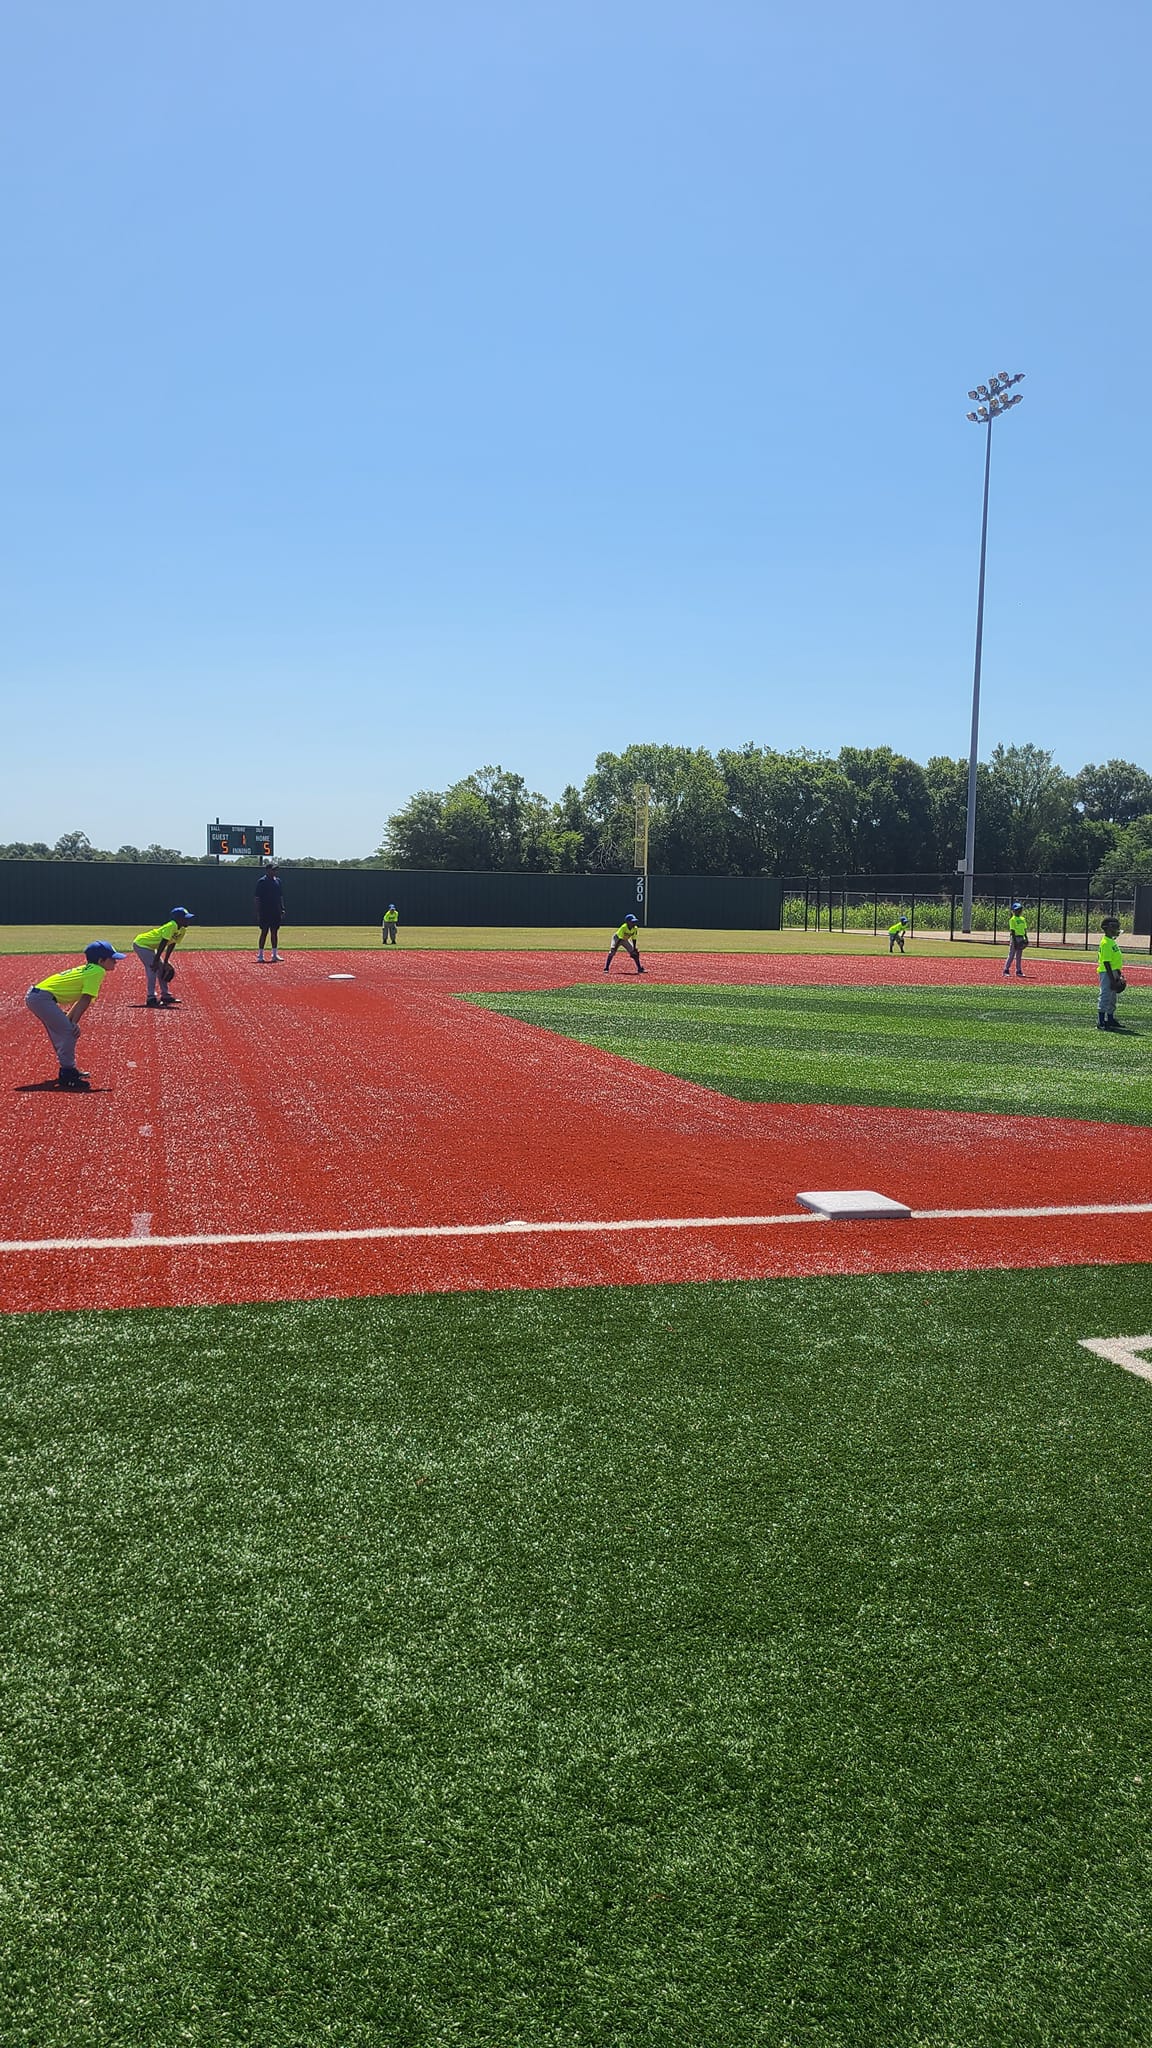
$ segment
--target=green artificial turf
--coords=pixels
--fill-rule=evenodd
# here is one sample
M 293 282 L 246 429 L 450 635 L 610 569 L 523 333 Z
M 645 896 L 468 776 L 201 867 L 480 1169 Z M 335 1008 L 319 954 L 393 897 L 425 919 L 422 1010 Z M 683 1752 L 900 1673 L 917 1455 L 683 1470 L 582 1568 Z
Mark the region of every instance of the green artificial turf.
M 469 996 L 467 1000 L 746 1101 L 878 1105 L 1042 1115 L 1143 1124 L 1152 1123 L 1152 991 L 1140 986 L 1120 998 L 1119 1013 L 1128 1028 L 1114 1035 L 1097 1031 L 1095 977 L 1082 988 L 1003 983 L 989 987 L 668 987 L 632 979 L 539 992 Z
M 370 1301 L 9 1318 L 0 1331 L 6 1421 L 0 2032 L 9 2048 L 233 2048 L 682 2048 L 1116 2048 L 1149 2040 L 1152 1756 L 1152 1387 L 1083 1350 L 1077 1338 L 1146 1332 L 1152 1269 L 1135 1267 Z

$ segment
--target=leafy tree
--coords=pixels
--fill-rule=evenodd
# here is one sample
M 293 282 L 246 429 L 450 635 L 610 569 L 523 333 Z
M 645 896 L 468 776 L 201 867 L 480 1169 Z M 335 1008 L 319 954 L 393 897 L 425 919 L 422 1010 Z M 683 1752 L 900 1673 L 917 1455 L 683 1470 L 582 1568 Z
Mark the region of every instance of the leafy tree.
M 966 838 L 968 765 L 965 760 L 935 755 L 929 759 L 924 773 L 928 797 L 931 856 L 929 866 L 942 874 L 950 872 L 964 856 Z M 980 815 L 978 778 L 977 809 L 978 820 Z
M 403 809 L 388 820 L 383 841 L 379 851 L 381 857 L 388 865 L 407 870 L 443 869 L 449 866 L 444 816 L 444 795 L 421 790 L 411 797 Z
M 724 778 L 708 750 L 656 744 L 634 744 L 619 755 L 602 752 L 583 788 L 583 801 L 593 829 L 592 865 L 611 871 L 627 871 L 634 863 L 636 785 L 646 783 L 652 792 L 649 829 L 649 866 L 654 873 L 723 873 L 729 871 L 729 821 Z
M 1117 831 L 1112 845 L 1094 871 L 1094 884 L 1101 885 L 1115 881 L 1152 882 L 1152 812 L 1132 821 Z
M 61 835 L 52 850 L 52 858 L 59 860 L 91 860 L 98 857 L 87 835 L 83 831 L 78 830 Z
M 442 793 L 422 791 L 389 820 L 378 858 L 402 868 L 536 872 L 575 871 L 583 864 L 583 834 L 559 822 L 557 810 L 542 795 L 530 791 L 523 777 L 496 766 L 485 766 Z
M 932 862 L 933 824 L 931 796 L 924 770 L 916 763 L 886 747 L 866 749 L 842 747 L 835 763 L 855 798 L 845 806 L 842 822 L 845 861 L 859 872 L 917 872 Z
M 1087 818 L 1125 827 L 1152 813 L 1152 776 L 1135 764 L 1124 760 L 1114 759 L 1100 766 L 1087 764 L 1074 779 L 1075 800 Z
M 450 870 L 491 871 L 498 866 L 498 831 L 491 812 L 482 795 L 466 782 L 455 786 L 447 792 L 444 802 L 444 865 Z
M 990 760 L 988 781 L 990 797 L 1003 816 L 1003 865 L 1022 873 L 1064 864 L 1065 857 L 1071 850 L 1071 835 L 1077 821 L 1074 783 L 1056 763 L 1051 752 L 1031 744 L 1009 746 L 997 745 Z
M 828 758 L 805 749 L 783 754 L 749 743 L 737 751 L 721 750 L 717 760 L 725 782 L 730 821 L 729 839 L 734 868 L 741 873 L 799 874 L 831 866 L 837 858 L 839 823 L 849 799 L 848 787 Z

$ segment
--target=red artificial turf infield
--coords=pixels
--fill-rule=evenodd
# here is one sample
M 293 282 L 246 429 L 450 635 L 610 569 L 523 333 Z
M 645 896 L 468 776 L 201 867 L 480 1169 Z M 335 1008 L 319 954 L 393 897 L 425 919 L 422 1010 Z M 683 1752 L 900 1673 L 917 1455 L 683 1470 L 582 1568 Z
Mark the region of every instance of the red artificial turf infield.
M 23 990 L 53 963 L 9 959 L 0 964 L 0 1092 L 8 1125 L 1 1169 L 4 1243 L 70 1239 L 69 1249 L 0 1251 L 0 1307 L 8 1311 L 172 1305 L 407 1292 L 1152 1260 L 1152 1215 L 781 1225 L 144 1248 L 149 1237 L 494 1224 L 794 1215 L 798 1189 L 872 1186 L 919 1211 L 1152 1202 L 1152 1150 L 1145 1131 L 1067 1121 L 897 1110 L 748 1105 L 455 1000 L 457 991 L 550 987 L 593 980 L 599 963 L 558 954 L 392 954 L 302 954 L 259 968 L 250 955 L 194 953 L 180 965 L 181 1008 L 163 1014 L 143 1009 L 143 973 L 129 960 L 108 983 L 81 1042 L 95 1091 L 86 1097 L 19 1091 L 53 1069 L 45 1035 L 23 1009 Z M 979 983 L 999 973 L 998 959 L 652 956 L 653 979 L 679 983 Z M 1089 1017 L 1094 997 L 1091 963 L 1043 962 L 1036 978 L 1083 981 Z M 143 1234 L 141 1248 L 87 1249 L 75 1242 Z

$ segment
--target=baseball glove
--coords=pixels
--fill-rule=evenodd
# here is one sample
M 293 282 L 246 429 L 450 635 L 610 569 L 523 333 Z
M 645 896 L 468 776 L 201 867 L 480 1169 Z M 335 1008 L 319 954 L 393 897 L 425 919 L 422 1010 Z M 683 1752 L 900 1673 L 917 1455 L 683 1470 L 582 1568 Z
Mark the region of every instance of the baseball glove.
M 158 970 L 160 977 L 166 985 L 170 983 L 174 977 L 175 970 L 170 962 L 164 962 Z
M 1123 993 L 1127 986 L 1126 978 L 1122 973 L 1115 977 L 1113 984 L 1114 993 Z

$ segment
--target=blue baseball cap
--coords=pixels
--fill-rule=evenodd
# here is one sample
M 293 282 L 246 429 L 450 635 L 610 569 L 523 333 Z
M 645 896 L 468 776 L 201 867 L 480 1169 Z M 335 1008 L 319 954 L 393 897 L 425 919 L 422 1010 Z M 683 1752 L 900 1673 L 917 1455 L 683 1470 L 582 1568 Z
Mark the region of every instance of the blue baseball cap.
M 182 919 L 185 921 L 194 921 L 194 914 L 188 909 L 181 906 L 176 906 L 172 911 L 170 916 L 174 919 Z
M 116 951 L 109 942 L 101 940 L 89 943 L 85 950 L 85 958 L 91 963 L 96 964 L 105 960 L 121 960 L 126 957 L 124 953 Z

